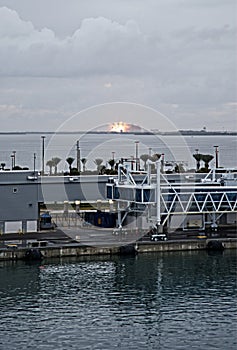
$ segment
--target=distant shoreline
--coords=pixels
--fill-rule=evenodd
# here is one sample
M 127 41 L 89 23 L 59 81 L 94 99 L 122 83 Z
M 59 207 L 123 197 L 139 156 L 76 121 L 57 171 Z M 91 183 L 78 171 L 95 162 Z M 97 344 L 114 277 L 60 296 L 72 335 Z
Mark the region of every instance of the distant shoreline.
M 107 131 L 61 131 L 57 132 L 49 131 L 39 131 L 5 132 L 0 132 L 0 135 L 35 135 L 33 134 L 40 135 L 48 135 L 46 134 L 52 135 L 57 134 L 61 135 L 74 134 L 123 134 L 146 135 L 150 135 L 173 136 L 181 135 L 186 136 L 237 136 L 237 131 L 227 131 L 223 132 L 219 131 L 206 131 L 200 130 L 202 131 L 188 130 L 181 130 L 177 131 L 166 131 L 162 132 L 156 131 L 144 131 L 146 132 L 138 131 L 123 132 Z

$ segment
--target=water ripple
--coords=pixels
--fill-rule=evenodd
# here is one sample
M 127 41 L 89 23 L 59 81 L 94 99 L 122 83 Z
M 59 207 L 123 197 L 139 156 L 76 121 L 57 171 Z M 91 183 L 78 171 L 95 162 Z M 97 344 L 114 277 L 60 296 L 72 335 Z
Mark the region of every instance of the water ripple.
M 220 255 L 209 256 L 206 252 L 200 253 L 145 254 L 137 257 L 63 260 L 47 263 L 43 266 L 20 263 L 14 264 L 5 264 L 0 270 L 1 285 L 0 292 L 0 307 L 1 311 L 0 326 L 1 335 L 0 348 L 5 350 L 20 349 L 97 349 L 183 349 L 236 349 L 236 254 L 230 251 Z

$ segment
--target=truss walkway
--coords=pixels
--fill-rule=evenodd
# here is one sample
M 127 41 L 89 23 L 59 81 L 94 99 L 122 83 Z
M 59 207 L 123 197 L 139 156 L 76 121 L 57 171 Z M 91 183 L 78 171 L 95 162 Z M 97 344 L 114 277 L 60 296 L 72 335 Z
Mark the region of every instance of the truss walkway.
M 213 225 L 215 225 L 218 219 L 225 213 L 237 213 L 237 173 L 226 173 L 222 175 L 218 174 L 218 178 L 216 177 L 215 170 L 211 171 L 201 182 L 191 182 L 179 183 L 177 174 L 177 182 L 172 183 L 168 181 L 166 176 L 160 172 L 160 163 L 156 162 L 157 170 L 156 176 L 150 174 L 149 167 L 147 172 L 132 172 L 128 170 L 125 171 L 120 167 L 117 179 L 110 179 L 107 185 L 107 198 L 117 202 L 118 204 L 118 225 L 121 227 L 127 215 L 132 212 L 143 212 L 147 217 L 147 219 L 155 225 L 164 225 L 169 220 L 171 216 L 180 215 L 206 215 L 210 217 Z

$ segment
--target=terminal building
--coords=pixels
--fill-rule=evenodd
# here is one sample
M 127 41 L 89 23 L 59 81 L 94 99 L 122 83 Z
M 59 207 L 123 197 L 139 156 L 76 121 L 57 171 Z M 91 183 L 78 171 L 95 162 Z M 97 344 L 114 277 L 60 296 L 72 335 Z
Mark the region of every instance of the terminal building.
M 40 229 L 39 222 L 41 213 L 40 208 L 50 203 L 64 203 L 75 204 L 79 201 L 91 202 L 99 200 L 105 200 L 106 196 L 106 184 L 108 180 L 107 176 L 54 176 L 41 176 L 37 173 L 29 171 L 0 171 L 0 234 L 15 232 L 35 232 Z
M 118 176 L 98 175 L 66 176 L 41 176 L 38 172 L 26 171 L 0 171 L 0 234 L 35 232 L 40 230 L 40 217 L 50 203 L 66 205 L 78 215 L 78 203 L 98 203 L 88 216 L 93 223 L 96 219 L 101 227 L 108 221 L 104 214 L 98 215 L 98 211 L 100 211 L 99 202 L 107 202 L 109 210 L 116 214 L 117 219 L 113 221 L 118 228 L 128 227 L 148 230 L 153 226 L 158 226 L 161 231 L 174 231 L 178 228 L 182 230 L 206 230 L 208 226 L 216 230 L 219 226 L 228 227 L 236 227 L 237 201 L 237 174 L 230 171 L 217 174 L 213 172 L 209 174 L 162 174 L 157 170 L 156 175 L 144 172 L 134 172 L 120 168 Z

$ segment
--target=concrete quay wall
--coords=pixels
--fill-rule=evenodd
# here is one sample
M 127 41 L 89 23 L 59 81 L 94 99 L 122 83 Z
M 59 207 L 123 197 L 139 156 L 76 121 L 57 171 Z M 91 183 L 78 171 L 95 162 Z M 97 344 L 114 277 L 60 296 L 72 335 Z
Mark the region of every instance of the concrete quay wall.
M 145 244 L 147 243 L 137 244 L 137 245 L 136 249 L 138 253 L 157 252 L 165 252 L 180 251 L 201 250 L 205 250 L 207 249 L 207 245 L 209 241 L 215 241 L 216 239 L 200 239 L 198 240 L 194 240 L 172 241 L 160 242 L 157 244 L 149 244 L 151 243 Z M 217 239 L 218 241 L 222 243 L 224 249 L 237 249 L 237 239 L 233 238 L 230 238 L 226 239 Z
M 107 255 L 111 255 L 126 254 L 126 249 L 121 250 L 121 247 L 92 247 L 79 244 L 72 246 L 68 245 L 57 247 L 43 247 L 39 249 L 43 257 L 47 259 L 54 258 L 68 257 L 85 256 Z M 185 251 L 198 250 L 206 250 L 208 242 L 215 240 L 206 239 L 201 240 L 172 241 L 154 243 L 152 242 L 137 242 L 131 245 L 134 249 L 133 252 L 136 253 L 163 252 Z M 0 261 L 9 260 L 23 260 L 26 254 L 27 248 L 16 248 L 12 249 L 4 249 L 0 250 Z M 229 238 L 225 239 L 218 239 L 218 241 L 222 243 L 224 249 L 237 249 L 237 239 L 233 238 Z M 127 253 L 131 253 L 131 249 L 127 249 Z
M 88 247 L 83 245 L 72 246 L 66 245 L 59 247 L 47 247 L 37 248 L 41 253 L 44 258 L 53 258 L 70 257 L 83 256 L 106 255 L 119 254 L 119 247 L 106 248 L 108 247 Z M 30 249 L 28 248 L 17 248 L 11 249 L 0 250 L 0 260 L 23 260 L 27 251 Z

